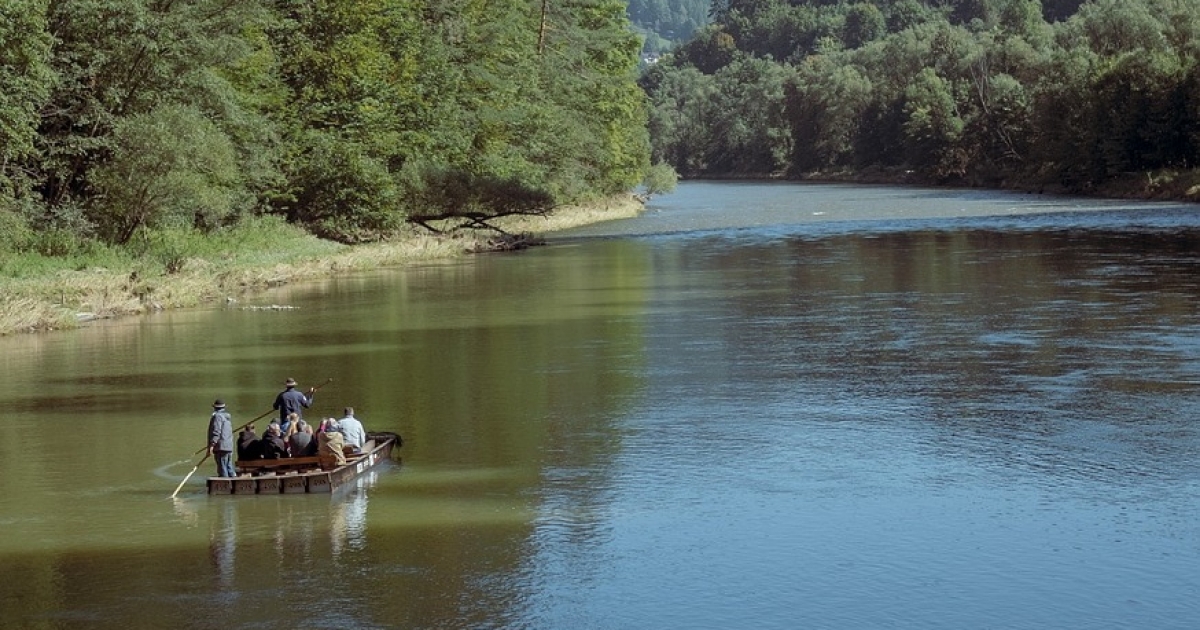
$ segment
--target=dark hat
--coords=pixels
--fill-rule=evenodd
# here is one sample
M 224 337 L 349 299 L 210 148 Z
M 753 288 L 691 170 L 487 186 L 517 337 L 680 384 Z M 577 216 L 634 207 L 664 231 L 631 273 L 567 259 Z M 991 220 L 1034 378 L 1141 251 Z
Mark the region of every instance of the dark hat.
M 294 378 L 289 377 L 285 381 L 285 386 L 289 387 L 293 387 L 297 384 Z
M 226 406 L 223 400 L 219 399 L 216 399 L 213 404 L 213 407 L 217 409 L 222 409 Z

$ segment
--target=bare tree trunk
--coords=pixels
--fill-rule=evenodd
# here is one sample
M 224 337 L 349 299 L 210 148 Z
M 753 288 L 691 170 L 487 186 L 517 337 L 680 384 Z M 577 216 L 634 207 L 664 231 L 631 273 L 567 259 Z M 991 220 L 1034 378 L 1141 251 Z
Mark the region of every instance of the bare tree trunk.
M 542 0 L 541 19 L 540 24 L 537 50 L 539 55 L 544 54 L 545 39 L 547 28 L 548 2 L 550 0 Z

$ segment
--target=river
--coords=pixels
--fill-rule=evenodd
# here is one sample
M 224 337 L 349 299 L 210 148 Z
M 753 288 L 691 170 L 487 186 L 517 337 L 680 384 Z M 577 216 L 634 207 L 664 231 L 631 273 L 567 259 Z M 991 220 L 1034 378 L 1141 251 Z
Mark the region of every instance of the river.
M 0 338 L 6 435 L 0 447 L 0 596 L 3 628 L 517 628 L 526 629 L 1193 628 L 1200 606 L 1200 207 L 1188 204 L 1111 201 L 981 191 L 782 183 L 685 182 L 638 217 L 550 235 L 547 247 L 293 285 L 206 308 L 96 323 L 78 331 Z M 394 459 L 335 495 L 208 497 L 203 491 L 211 461 L 168 498 L 197 462 L 212 399 L 224 398 L 237 425 L 265 412 L 287 376 L 320 388 L 308 419 L 337 415 L 352 404 L 369 430 L 397 431 L 406 440 Z

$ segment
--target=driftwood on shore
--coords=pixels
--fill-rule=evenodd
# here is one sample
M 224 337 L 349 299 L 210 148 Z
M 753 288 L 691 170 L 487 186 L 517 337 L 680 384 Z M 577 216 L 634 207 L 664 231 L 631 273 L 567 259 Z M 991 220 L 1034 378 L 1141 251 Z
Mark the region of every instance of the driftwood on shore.
M 507 233 L 477 242 L 475 246 L 469 249 L 469 253 L 478 253 L 512 251 L 522 250 L 534 246 L 545 245 L 545 239 L 541 237 L 528 233 L 512 234 Z
M 476 212 L 451 211 L 439 213 L 413 214 L 407 217 L 408 222 L 421 227 L 435 234 L 442 234 L 462 230 L 478 230 L 494 232 L 504 236 L 509 236 L 509 232 L 490 222 L 498 219 L 514 216 L 533 216 L 544 217 L 549 215 L 553 209 L 546 207 L 514 209 L 488 213 Z
M 435 234 L 445 234 L 449 232 L 468 230 L 493 233 L 493 236 L 476 240 L 475 244 L 467 248 L 467 253 L 479 253 L 523 250 L 529 247 L 545 244 L 544 239 L 528 232 L 511 233 L 489 221 L 514 216 L 524 216 L 547 217 L 553 209 L 548 206 L 516 207 L 510 207 L 502 210 L 486 213 L 481 212 L 449 211 L 441 213 L 415 214 L 408 217 L 408 222 L 422 227 Z

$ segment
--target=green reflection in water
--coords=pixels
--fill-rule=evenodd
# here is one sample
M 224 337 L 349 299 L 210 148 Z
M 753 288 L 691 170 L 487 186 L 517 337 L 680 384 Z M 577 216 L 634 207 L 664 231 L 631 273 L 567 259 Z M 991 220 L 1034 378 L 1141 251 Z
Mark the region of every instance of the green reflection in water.
M 22 627 L 210 627 L 214 624 L 311 627 L 314 619 L 348 627 L 421 626 L 460 615 L 465 599 L 501 615 L 519 592 L 487 582 L 484 576 L 521 571 L 522 552 L 539 509 L 539 487 L 547 465 L 602 466 L 620 442 L 613 429 L 594 425 L 577 434 L 571 428 L 627 397 L 615 394 L 638 387 L 630 364 L 639 361 L 640 247 L 619 245 L 621 256 L 537 265 L 527 258 L 495 257 L 292 286 L 217 308 L 101 323 L 78 332 L 0 340 L 10 369 L 0 385 L 10 429 L 25 437 L 0 443 L 1 559 L 24 578 L 0 586 L 0 599 Z M 363 486 L 334 496 L 206 497 L 202 479 L 216 468 L 207 460 L 173 502 L 167 497 L 198 460 L 211 399 L 224 397 L 237 425 L 268 410 L 285 376 L 296 376 L 302 389 L 329 379 L 306 418 L 337 416 L 350 404 L 369 429 L 399 432 L 407 442 L 396 454 L 401 464 L 373 474 Z M 319 603 L 330 585 L 343 584 L 350 574 L 359 588 L 336 589 L 337 615 Z M 279 597 L 295 588 L 296 599 Z

